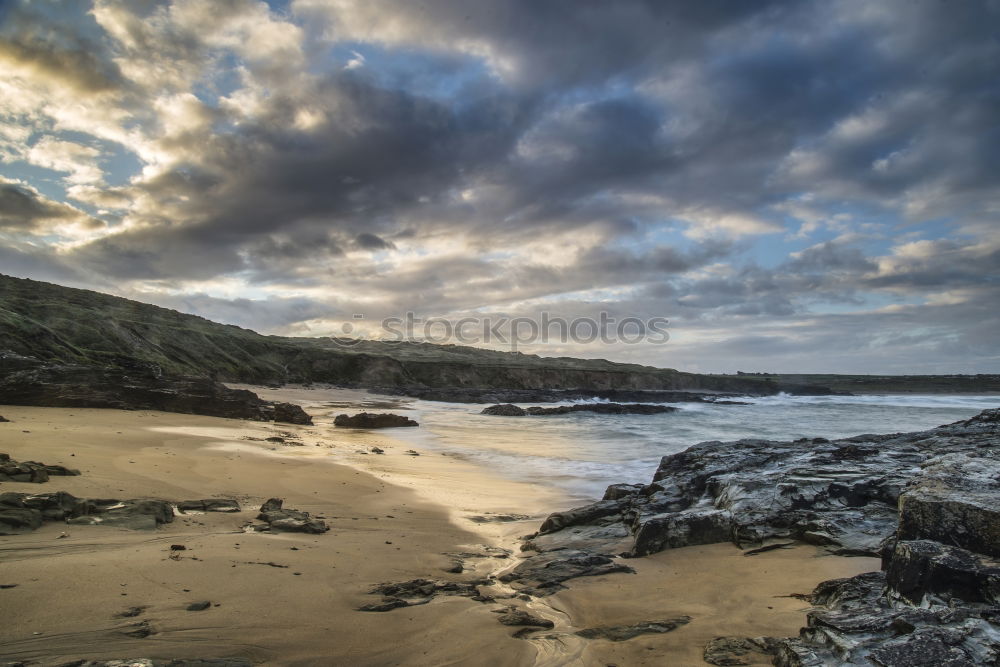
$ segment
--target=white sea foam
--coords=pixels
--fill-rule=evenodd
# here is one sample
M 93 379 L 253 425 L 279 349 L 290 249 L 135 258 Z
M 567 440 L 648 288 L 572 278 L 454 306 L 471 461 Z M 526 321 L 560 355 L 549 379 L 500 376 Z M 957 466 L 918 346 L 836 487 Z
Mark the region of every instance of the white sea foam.
M 921 430 L 973 416 L 984 409 L 1000 406 L 1000 396 L 946 395 L 793 396 L 783 395 L 743 399 L 750 405 L 717 405 L 709 403 L 680 403 L 678 412 L 655 415 L 609 415 L 585 413 L 539 417 L 500 417 L 479 414 L 483 405 L 416 401 L 412 406 L 421 429 L 400 429 L 400 436 L 428 449 L 454 453 L 508 477 L 554 487 L 582 500 L 599 497 L 607 485 L 620 482 L 649 482 L 660 458 L 702 441 L 748 438 L 789 439 L 804 437 L 838 438 L 865 433 L 884 433 Z M 573 403 L 600 403 L 605 399 L 587 400 Z

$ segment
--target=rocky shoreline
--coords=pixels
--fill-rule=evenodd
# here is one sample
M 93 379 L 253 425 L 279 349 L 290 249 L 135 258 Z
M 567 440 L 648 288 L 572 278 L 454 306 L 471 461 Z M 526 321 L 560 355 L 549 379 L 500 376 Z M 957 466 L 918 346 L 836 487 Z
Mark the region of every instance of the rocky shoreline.
M 381 386 L 370 389 L 373 393 L 411 397 L 430 401 L 464 403 L 544 403 L 594 399 L 599 399 L 623 403 L 680 403 L 684 402 L 715 403 L 748 396 L 775 395 L 779 390 L 755 391 L 749 390 L 739 393 L 729 391 L 638 389 L 507 389 L 463 387 L 389 386 Z M 782 386 L 780 390 L 794 395 L 849 395 L 849 392 L 835 392 L 826 388 L 802 385 L 798 386 Z
M 544 596 L 560 589 L 571 578 L 632 570 L 624 560 L 684 546 L 730 541 L 750 555 L 797 542 L 815 544 L 837 555 L 882 557 L 882 571 L 821 583 L 808 599 L 814 605 L 799 638 L 720 638 L 706 653 L 706 661 L 720 665 L 750 664 L 741 656 L 763 652 L 783 667 L 816 667 L 869 662 L 886 667 L 996 664 L 1000 657 L 1000 548 L 1000 408 L 969 419 L 921 432 L 860 436 L 832 441 L 821 438 L 786 441 L 747 440 L 703 443 L 663 459 L 650 485 L 612 485 L 599 503 L 551 515 L 521 546 L 530 555 L 504 575 L 502 580 L 528 596 Z
M 264 401 L 251 391 L 231 389 L 220 383 L 203 377 L 165 375 L 153 364 L 137 364 L 131 369 L 52 363 L 8 352 L 0 352 L 0 404 L 48 407 L 106 408 L 132 410 L 140 409 L 261 421 L 274 421 L 310 426 L 313 420 L 300 406 L 289 403 Z

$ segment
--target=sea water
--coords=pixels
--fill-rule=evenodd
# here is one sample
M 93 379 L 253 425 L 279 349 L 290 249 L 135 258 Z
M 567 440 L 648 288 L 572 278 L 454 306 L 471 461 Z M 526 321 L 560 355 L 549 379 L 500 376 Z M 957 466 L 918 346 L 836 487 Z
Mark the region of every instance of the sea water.
M 402 438 L 431 451 L 458 456 L 489 469 L 494 474 L 555 488 L 577 502 L 598 500 L 609 483 L 649 483 L 661 458 L 703 441 L 754 438 L 790 440 L 805 437 L 839 438 L 862 434 L 919 431 L 970 417 L 987 408 L 1000 407 L 1000 395 L 877 395 L 804 397 L 783 395 L 738 399 L 749 405 L 716 405 L 709 403 L 676 403 L 680 411 L 654 415 L 609 415 L 583 412 L 547 416 L 505 417 L 478 414 L 486 405 L 432 402 L 416 400 L 406 401 L 406 414 L 420 421 L 420 429 L 392 429 Z

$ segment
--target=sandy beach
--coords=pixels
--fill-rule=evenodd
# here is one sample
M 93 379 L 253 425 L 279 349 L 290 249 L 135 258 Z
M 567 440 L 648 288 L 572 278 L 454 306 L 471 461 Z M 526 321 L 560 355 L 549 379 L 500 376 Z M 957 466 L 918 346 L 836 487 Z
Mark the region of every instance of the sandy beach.
M 328 423 L 343 405 L 366 406 L 386 399 L 351 392 L 333 393 L 293 389 L 258 391 L 267 399 L 297 400 L 317 417 L 315 426 L 296 426 L 152 412 L 0 406 L 10 423 L 0 424 L 0 450 L 14 458 L 80 468 L 80 477 L 54 477 L 46 484 L 3 482 L 0 492 L 59 492 L 90 498 L 237 499 L 243 512 L 184 514 L 154 532 L 49 523 L 33 533 L 0 537 L 0 585 L 0 602 L 7 620 L 0 628 L 0 657 L 52 666 L 72 659 L 238 657 L 269 665 L 562 665 L 699 665 L 705 642 L 716 636 L 794 635 L 803 622 L 806 603 L 786 595 L 807 592 L 821 580 L 877 569 L 875 559 L 820 556 L 815 548 L 805 546 L 745 557 L 732 545 L 688 547 L 629 562 L 638 572 L 574 580 L 567 591 L 530 603 L 530 612 L 555 621 L 556 628 L 528 641 L 510 637 L 516 629 L 499 624 L 493 611 L 512 600 L 483 603 L 464 597 L 435 597 L 431 603 L 382 613 L 358 612 L 355 608 L 379 599 L 368 592 L 373 584 L 421 578 L 468 582 L 508 567 L 518 557 L 516 537 L 533 531 L 548 512 L 570 506 L 556 492 L 495 476 L 469 462 L 435 452 L 407 453 L 413 446 L 386 433 L 333 429 Z M 269 496 L 324 519 L 332 529 L 323 535 L 246 533 L 243 528 Z M 693 620 L 674 631 L 617 642 L 581 639 L 572 633 L 579 629 L 683 616 Z M 465 572 L 451 573 L 456 553 L 485 554 L 488 547 L 511 550 L 510 558 L 465 558 Z M 487 520 L 501 514 L 528 514 L 529 519 L 504 523 Z M 143 638 L 129 636 L 142 621 L 152 633 Z M 185 609 L 199 600 L 213 603 L 204 612 Z M 131 607 L 144 607 L 137 617 L 115 617 Z M 498 598 L 510 592 L 500 587 L 491 590 Z

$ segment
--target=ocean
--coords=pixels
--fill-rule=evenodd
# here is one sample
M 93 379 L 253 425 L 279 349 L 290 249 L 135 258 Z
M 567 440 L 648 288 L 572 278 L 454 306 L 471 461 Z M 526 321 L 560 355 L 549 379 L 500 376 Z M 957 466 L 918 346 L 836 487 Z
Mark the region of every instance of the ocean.
M 915 395 L 797 396 L 783 395 L 740 399 L 750 405 L 715 405 L 708 403 L 672 403 L 680 411 L 655 415 L 607 415 L 583 413 L 537 417 L 503 417 L 478 414 L 485 405 L 449 403 L 404 399 L 404 410 L 395 410 L 420 421 L 420 429 L 393 429 L 393 436 L 425 449 L 460 457 L 502 476 L 549 487 L 581 503 L 599 499 L 609 483 L 649 483 L 662 456 L 675 453 L 701 441 L 748 438 L 787 439 L 822 437 L 832 439 L 862 434 L 919 431 L 970 417 L 985 409 L 1000 406 L 999 395 Z

